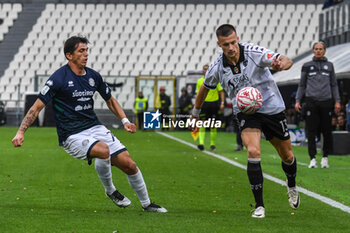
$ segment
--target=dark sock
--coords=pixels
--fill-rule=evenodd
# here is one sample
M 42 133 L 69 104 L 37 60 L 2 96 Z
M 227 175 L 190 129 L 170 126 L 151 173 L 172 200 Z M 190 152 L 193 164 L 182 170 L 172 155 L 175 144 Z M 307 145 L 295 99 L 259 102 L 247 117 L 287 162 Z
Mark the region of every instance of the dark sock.
M 285 173 L 287 177 L 288 183 L 288 187 L 294 187 L 296 186 L 295 181 L 295 179 L 297 171 L 297 164 L 296 159 L 294 156 L 294 160 L 292 164 L 286 164 L 286 163 L 282 161 L 282 168 Z
M 256 203 L 255 208 L 259 207 L 260 206 L 264 206 L 263 201 L 263 176 L 261 167 L 260 162 L 260 160 L 249 160 L 248 158 L 247 172 L 251 187 L 255 200 Z

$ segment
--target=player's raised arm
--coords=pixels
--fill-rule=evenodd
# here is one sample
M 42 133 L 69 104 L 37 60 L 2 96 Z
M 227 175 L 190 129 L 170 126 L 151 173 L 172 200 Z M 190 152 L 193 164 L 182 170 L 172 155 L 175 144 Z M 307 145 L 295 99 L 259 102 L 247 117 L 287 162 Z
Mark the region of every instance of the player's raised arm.
M 16 135 L 12 140 L 13 145 L 16 147 L 18 147 L 22 145 L 24 140 L 24 134 L 29 127 L 35 120 L 40 112 L 45 106 L 45 104 L 38 98 L 32 106 L 28 111 L 23 120 L 18 130 Z
M 124 111 L 116 99 L 112 96 L 109 100 L 106 101 L 106 103 L 109 108 L 122 122 L 124 126 L 124 129 L 129 132 L 134 133 L 136 132 L 136 125 L 132 123 L 128 120 Z

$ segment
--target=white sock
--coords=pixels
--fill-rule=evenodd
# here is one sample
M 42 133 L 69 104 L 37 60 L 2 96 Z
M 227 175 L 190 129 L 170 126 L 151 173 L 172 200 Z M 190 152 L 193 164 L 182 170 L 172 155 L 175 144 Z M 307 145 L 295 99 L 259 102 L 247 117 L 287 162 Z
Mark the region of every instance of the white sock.
M 151 203 L 149 198 L 147 189 L 141 172 L 138 168 L 138 172 L 136 174 L 132 175 L 127 175 L 128 180 L 130 185 L 132 188 L 136 193 L 143 207 L 146 207 Z
M 95 161 L 95 168 L 100 179 L 103 185 L 104 185 L 105 191 L 109 195 L 113 193 L 116 189 L 114 185 L 112 180 L 111 165 L 110 158 L 106 159 L 100 159 L 96 158 Z

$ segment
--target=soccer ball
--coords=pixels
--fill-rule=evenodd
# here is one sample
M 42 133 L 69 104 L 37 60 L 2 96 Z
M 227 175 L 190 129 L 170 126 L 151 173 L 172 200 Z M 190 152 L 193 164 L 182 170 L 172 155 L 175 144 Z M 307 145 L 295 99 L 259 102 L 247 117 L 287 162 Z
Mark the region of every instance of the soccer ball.
M 257 89 L 253 87 L 245 87 L 238 92 L 236 98 L 236 102 L 239 109 L 242 113 L 249 114 L 253 114 L 261 108 L 263 101 L 262 96 L 258 89 Z

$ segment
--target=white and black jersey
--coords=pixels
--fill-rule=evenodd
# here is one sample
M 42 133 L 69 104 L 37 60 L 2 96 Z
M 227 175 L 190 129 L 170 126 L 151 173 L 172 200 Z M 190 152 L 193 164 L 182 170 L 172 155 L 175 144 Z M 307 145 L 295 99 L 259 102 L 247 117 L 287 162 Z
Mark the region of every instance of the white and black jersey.
M 236 115 L 239 111 L 239 110 L 236 104 L 236 95 L 240 89 L 250 86 L 258 89 L 261 93 L 263 97 L 263 104 L 261 108 L 258 112 L 261 113 L 271 115 L 282 112 L 285 108 L 285 104 L 277 86 L 269 69 L 274 57 L 278 58 L 280 54 L 267 49 L 260 46 L 248 43 L 239 43 L 240 53 L 240 57 L 238 63 L 234 66 L 228 62 L 227 58 L 222 54 L 212 63 L 207 72 L 204 82 L 204 86 L 209 89 L 215 88 L 218 83 L 220 82 L 223 88 L 232 100 L 233 104 L 233 109 Z

